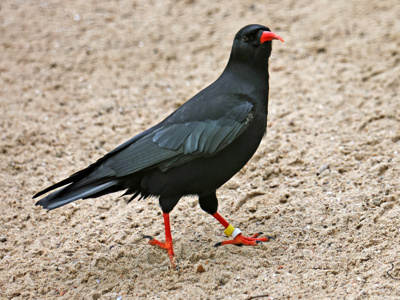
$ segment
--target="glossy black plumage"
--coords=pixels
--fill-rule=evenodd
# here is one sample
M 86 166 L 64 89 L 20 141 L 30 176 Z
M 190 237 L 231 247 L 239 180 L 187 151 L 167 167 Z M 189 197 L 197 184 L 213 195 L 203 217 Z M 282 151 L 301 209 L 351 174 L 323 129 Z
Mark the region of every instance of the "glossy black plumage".
M 211 214 L 217 211 L 218 203 L 214 192 L 243 167 L 255 152 L 266 130 L 268 99 L 268 61 L 271 51 L 271 41 L 260 43 L 260 37 L 263 32 L 270 31 L 267 27 L 259 25 L 249 25 L 240 30 L 235 37 L 229 61 L 224 71 L 216 81 L 196 95 L 170 115 L 162 122 L 139 134 L 110 152 L 93 164 L 62 181 L 36 194 L 34 198 L 60 187 L 60 189 L 48 195 L 35 204 L 50 210 L 79 199 L 95 198 L 113 192 L 124 190 L 135 197 L 159 196 L 160 205 L 164 213 L 169 213 L 183 195 L 198 195 L 201 208 Z

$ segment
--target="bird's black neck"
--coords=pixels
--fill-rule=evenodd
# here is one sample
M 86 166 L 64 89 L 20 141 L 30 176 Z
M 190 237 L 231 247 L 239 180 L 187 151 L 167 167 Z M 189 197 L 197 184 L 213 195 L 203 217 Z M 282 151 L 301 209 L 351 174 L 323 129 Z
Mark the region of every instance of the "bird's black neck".
M 259 64 L 253 64 L 233 62 L 229 61 L 225 69 L 224 73 L 227 72 L 232 74 L 236 74 L 238 76 L 242 78 L 242 80 L 248 81 L 249 80 L 260 87 L 264 86 L 268 89 L 269 74 L 268 69 L 268 60 L 259 62 Z
M 268 94 L 269 85 L 268 60 L 261 65 L 256 66 L 252 65 L 237 63 L 229 63 L 222 74 L 230 78 L 232 76 L 238 78 L 234 82 L 248 86 L 250 85 L 255 87 L 260 93 Z
M 257 106 L 260 111 L 265 111 L 266 114 L 268 110 L 269 79 L 268 66 L 268 61 L 261 67 L 257 67 L 249 65 L 236 63 L 232 64 L 228 63 L 228 64 L 220 78 L 223 82 L 235 83 L 235 85 L 231 87 L 231 91 L 235 93 L 246 93 L 249 99 L 253 99 L 252 103 Z

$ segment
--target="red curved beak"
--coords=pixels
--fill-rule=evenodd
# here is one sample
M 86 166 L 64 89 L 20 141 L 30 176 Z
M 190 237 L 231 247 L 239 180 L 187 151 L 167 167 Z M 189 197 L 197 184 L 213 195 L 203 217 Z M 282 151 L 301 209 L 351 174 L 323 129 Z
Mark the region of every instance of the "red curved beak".
M 260 42 L 261 44 L 267 41 L 270 41 L 276 39 L 282 41 L 280 42 L 284 42 L 284 40 L 278 35 L 272 32 L 267 31 L 263 31 L 262 36 L 261 34 Z

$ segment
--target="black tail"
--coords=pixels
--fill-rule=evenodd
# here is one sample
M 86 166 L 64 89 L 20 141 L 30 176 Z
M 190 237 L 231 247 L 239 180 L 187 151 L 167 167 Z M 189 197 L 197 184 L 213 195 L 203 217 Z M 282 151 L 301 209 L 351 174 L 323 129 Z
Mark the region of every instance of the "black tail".
M 94 164 L 74 174 L 68 178 L 57 183 L 34 195 L 33 198 L 36 198 L 50 191 L 60 187 L 64 187 L 45 197 L 36 203 L 36 205 L 40 205 L 44 208 L 51 210 L 67 204 L 76 200 L 81 199 L 95 198 L 106 194 L 119 191 L 124 189 L 123 180 L 116 178 L 113 170 L 101 164 L 96 166 Z
M 117 161 L 117 169 L 121 164 L 121 160 L 134 155 L 136 149 L 128 147 L 155 130 L 156 131 L 158 124 L 131 139 L 113 150 L 88 167 L 53 185 L 34 195 L 33 198 L 36 198 L 46 193 L 56 189 L 61 188 L 45 197 L 35 204 L 39 205 L 49 210 L 54 209 L 79 199 L 95 198 L 110 193 L 128 189 L 125 194 L 134 194 L 134 197 L 140 195 L 144 198 L 149 195 L 143 194 L 140 188 L 140 175 L 135 174 L 142 169 L 131 167 L 132 173 L 121 174 L 117 175 L 113 164 Z M 114 158 L 121 153 L 123 158 Z M 151 137 L 147 140 L 152 143 Z M 146 143 L 142 143 L 141 146 L 146 146 Z M 144 165 L 143 168 L 148 167 L 148 165 Z M 128 151 L 127 153 L 122 151 Z
M 94 183 L 80 187 L 75 184 L 74 183 L 54 192 L 37 202 L 36 205 L 40 205 L 44 208 L 50 210 L 57 208 L 79 199 L 95 198 L 109 193 L 115 192 L 120 190 L 117 181 L 113 180 L 114 181 L 108 181 L 101 183 Z

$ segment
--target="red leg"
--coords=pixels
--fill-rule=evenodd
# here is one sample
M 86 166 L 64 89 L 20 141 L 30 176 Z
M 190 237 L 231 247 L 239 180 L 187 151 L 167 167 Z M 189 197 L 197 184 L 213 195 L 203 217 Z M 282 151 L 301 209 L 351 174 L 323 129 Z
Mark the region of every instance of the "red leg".
M 167 250 L 168 255 L 170 260 L 173 267 L 176 268 L 174 256 L 173 245 L 171 232 L 170 227 L 170 223 L 169 214 L 167 213 L 163 213 L 165 229 L 165 243 L 159 241 L 155 239 L 150 236 L 143 236 L 144 238 L 148 238 L 150 239 L 149 244 L 154 246 L 158 246 L 163 249 Z
M 257 238 L 261 233 L 257 233 L 250 237 L 246 237 L 242 235 L 240 230 L 236 228 L 235 228 L 231 225 L 217 212 L 216 213 L 212 215 L 212 216 L 220 222 L 226 229 L 224 232 L 227 236 L 232 236 L 233 240 L 221 241 L 223 242 L 219 242 L 214 246 L 216 247 L 229 244 L 253 246 L 263 242 L 270 241 L 268 240 L 273 239 L 273 237 L 269 237 Z

